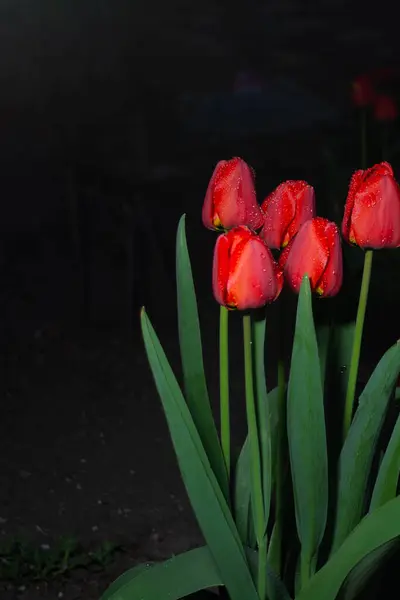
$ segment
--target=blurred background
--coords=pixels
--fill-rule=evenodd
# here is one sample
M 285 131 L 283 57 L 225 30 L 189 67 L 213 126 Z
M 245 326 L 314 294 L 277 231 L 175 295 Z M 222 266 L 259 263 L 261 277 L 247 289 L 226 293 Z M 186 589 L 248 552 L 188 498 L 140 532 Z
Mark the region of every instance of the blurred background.
M 179 366 L 175 298 L 175 232 L 181 213 L 187 213 L 187 233 L 203 325 L 206 365 L 212 394 L 217 391 L 216 344 L 218 310 L 212 297 L 210 274 L 215 234 L 202 228 L 201 209 L 208 181 L 217 161 L 239 155 L 255 168 L 259 202 L 284 179 L 305 179 L 316 188 L 318 213 L 340 222 L 351 173 L 360 166 L 359 112 L 352 99 L 352 83 L 358 75 L 381 69 L 391 69 L 378 85 L 398 106 L 400 87 L 396 70 L 399 63 L 398 25 L 389 2 L 384 9 L 369 11 L 361 1 L 250 0 L 237 6 L 204 0 L 200 3 L 117 0 L 3 0 L 0 5 L 0 208 L 0 387 L 2 395 L 0 429 L 0 575 L 4 598 L 95 598 L 123 567 L 143 559 L 159 559 L 197 544 L 200 538 L 180 480 L 166 426 L 145 357 L 139 327 L 139 309 L 144 303 L 178 374 Z M 381 353 L 399 337 L 399 251 L 376 257 L 361 376 L 365 380 Z M 400 175 L 399 128 L 396 117 L 369 114 L 368 166 L 384 158 L 392 163 L 396 176 Z M 97 548 L 100 558 L 60 581 L 47 576 L 49 558 L 32 559 L 31 546 L 54 555 L 64 551 L 67 537 L 84 563 L 85 548 Z M 239 323 L 233 318 L 232 336 L 238 335 L 238 350 L 232 354 L 234 422 L 239 442 L 244 434 Z M 346 320 L 355 316 L 363 254 L 355 248 L 349 258 L 351 290 L 342 294 L 340 305 Z M 269 333 L 270 385 L 275 381 L 273 307 Z M 39 582 L 27 577 L 26 564 L 31 562 Z

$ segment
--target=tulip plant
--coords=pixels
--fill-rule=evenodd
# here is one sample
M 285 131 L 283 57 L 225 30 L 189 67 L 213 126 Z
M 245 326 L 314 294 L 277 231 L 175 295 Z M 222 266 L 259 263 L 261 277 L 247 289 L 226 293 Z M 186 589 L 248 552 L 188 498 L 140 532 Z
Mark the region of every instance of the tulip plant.
M 254 173 L 244 161 L 237 158 L 217 164 L 206 194 L 202 215 L 204 226 L 218 232 L 215 246 L 212 281 L 214 296 L 220 307 L 220 433 L 214 423 L 204 371 L 198 312 L 183 217 L 178 225 L 176 249 L 176 272 L 179 334 L 183 379 L 179 385 L 145 310 L 140 313 L 144 344 L 168 425 L 184 484 L 206 544 L 160 564 L 144 564 L 125 573 L 108 588 L 101 600 L 176 600 L 204 589 L 204 597 L 215 595 L 234 600 L 328 600 L 355 598 L 370 576 L 395 547 L 400 537 L 400 497 L 398 491 L 400 464 L 400 417 L 393 423 L 389 440 L 382 440 L 381 431 L 391 402 L 399 413 L 396 386 L 400 370 L 400 342 L 396 343 L 382 357 L 361 394 L 356 396 L 357 377 L 373 252 L 381 248 L 400 248 L 400 189 L 387 162 L 353 174 L 341 228 L 316 214 L 314 189 L 304 181 L 284 181 L 260 206 L 255 198 Z M 328 298 L 339 294 L 343 278 L 341 238 L 364 251 L 365 264 L 355 324 L 331 327 L 329 331 L 315 330 L 312 297 Z M 280 301 L 284 284 L 299 296 L 289 376 L 286 381 L 282 357 L 278 356 L 278 386 L 271 390 L 265 375 L 265 335 L 267 324 L 265 305 Z M 231 447 L 228 320 L 233 311 L 243 320 L 244 392 L 248 433 L 237 459 Z M 329 428 L 328 388 L 334 374 L 339 380 L 334 406 L 341 415 L 342 427 Z

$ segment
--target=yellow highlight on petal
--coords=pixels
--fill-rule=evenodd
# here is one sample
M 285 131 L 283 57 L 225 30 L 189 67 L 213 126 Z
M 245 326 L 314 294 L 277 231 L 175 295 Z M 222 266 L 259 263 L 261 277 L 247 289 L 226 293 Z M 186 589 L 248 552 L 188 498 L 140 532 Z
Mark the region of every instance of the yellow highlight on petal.
M 221 224 L 222 225 L 220 220 L 218 214 L 216 214 L 213 219 L 213 225 L 217 228 L 221 228 Z
M 287 240 L 288 241 L 283 241 L 282 246 L 281 246 L 283 250 L 288 244 L 290 242 Z

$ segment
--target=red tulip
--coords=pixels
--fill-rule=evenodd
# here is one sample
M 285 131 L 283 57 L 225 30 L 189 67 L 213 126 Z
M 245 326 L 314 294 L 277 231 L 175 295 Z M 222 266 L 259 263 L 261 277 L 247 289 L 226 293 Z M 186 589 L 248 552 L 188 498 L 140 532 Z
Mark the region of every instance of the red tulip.
M 395 248 L 400 247 L 400 188 L 394 177 L 391 165 L 385 161 L 364 171 L 360 169 L 354 173 L 351 180 L 342 225 L 342 232 L 346 241 L 364 248 Z
M 245 161 L 237 157 L 227 161 L 221 161 L 217 164 L 208 186 L 203 207 L 202 216 L 203 223 L 207 228 L 215 230 L 227 230 L 237 226 L 244 225 L 256 230 L 262 227 L 263 219 L 261 210 L 257 202 L 254 184 L 254 176 L 252 171 Z
M 314 217 L 315 213 L 315 195 L 314 188 L 304 181 L 287 181 L 279 185 L 263 202 L 261 208 L 264 214 L 264 226 L 260 233 L 261 236 L 269 247 L 278 249 L 287 245 L 298 231 L 304 222 Z
M 368 74 L 364 74 L 357 77 L 354 81 L 352 85 L 352 97 L 354 105 L 358 107 L 365 107 L 372 104 L 375 98 L 375 90 L 372 81 L 372 76 Z
M 397 119 L 398 113 L 397 106 L 395 100 L 391 96 L 385 95 L 379 95 L 376 99 L 374 105 L 374 116 L 377 121 L 385 122 L 389 121 L 393 121 Z
M 217 240 L 214 253 L 213 274 L 213 287 L 214 295 L 218 303 L 229 308 L 243 310 L 261 307 L 277 298 L 281 291 L 283 283 L 283 276 L 272 256 L 271 252 L 262 239 L 248 228 L 244 226 L 240 226 L 231 230 L 227 233 L 219 236 Z
M 317 217 L 304 223 L 297 235 L 282 253 L 278 264 L 283 269 L 285 277 L 289 285 L 295 292 L 299 293 L 303 277 L 307 274 L 309 278 L 311 289 L 322 297 L 336 296 L 342 284 L 343 273 L 341 241 L 339 230 L 335 223 L 331 222 L 324 218 Z

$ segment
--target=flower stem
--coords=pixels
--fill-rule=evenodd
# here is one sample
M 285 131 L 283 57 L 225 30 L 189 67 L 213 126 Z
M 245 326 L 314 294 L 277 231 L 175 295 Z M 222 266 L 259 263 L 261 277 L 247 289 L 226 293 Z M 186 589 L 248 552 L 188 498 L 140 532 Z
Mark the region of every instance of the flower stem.
M 278 394 L 278 428 L 276 433 L 277 437 L 277 453 L 275 471 L 275 544 L 273 560 L 273 567 L 279 576 L 281 572 L 282 534 L 282 515 L 284 467 L 284 459 L 283 455 L 284 449 L 283 445 L 284 441 L 284 429 L 286 421 L 285 406 L 286 381 L 285 376 L 285 310 L 286 306 L 285 297 L 285 290 L 283 290 L 281 297 L 281 301 L 278 307 L 278 359 L 277 372 Z
M 351 358 L 347 390 L 345 402 L 343 429 L 343 441 L 345 440 L 352 420 L 353 409 L 357 380 L 362 337 L 371 275 L 373 251 L 368 249 L 365 253 L 363 273 L 358 306 Z
M 301 584 L 300 589 L 302 589 L 307 583 L 310 577 L 310 564 L 307 557 L 302 553 L 301 552 L 300 561 L 300 578 Z
M 231 455 L 230 440 L 230 417 L 229 394 L 229 355 L 228 340 L 229 336 L 228 327 L 228 309 L 224 306 L 220 306 L 220 329 L 219 333 L 220 339 L 220 411 L 221 433 L 221 443 L 222 449 L 229 480 L 230 474 L 230 459 Z
M 258 573 L 257 586 L 258 594 L 261 600 L 265 600 L 266 596 L 267 586 L 266 570 L 267 556 L 267 537 L 268 536 L 264 535 L 258 546 Z
M 286 421 L 285 418 L 285 370 L 283 357 L 280 357 L 278 364 L 278 402 L 279 420 L 277 436 L 277 463 L 275 473 L 275 505 L 276 547 L 276 553 L 275 557 L 276 563 L 274 566 L 278 575 L 280 575 L 281 569 L 282 533 L 282 516 L 283 488 L 283 471 L 284 467 L 283 456 L 283 428 Z
M 266 559 L 265 520 L 263 496 L 261 470 L 261 463 L 259 437 L 257 423 L 257 417 L 254 392 L 253 371 L 252 342 L 252 324 L 250 315 L 243 315 L 244 352 L 245 374 L 246 410 L 250 448 L 251 472 L 252 494 L 252 503 L 253 517 L 258 548 L 258 576 L 257 587 L 260 600 L 264 600 L 266 593 Z

